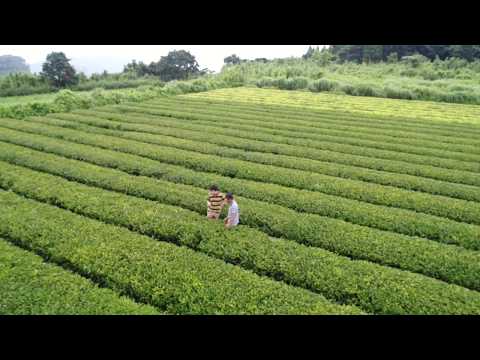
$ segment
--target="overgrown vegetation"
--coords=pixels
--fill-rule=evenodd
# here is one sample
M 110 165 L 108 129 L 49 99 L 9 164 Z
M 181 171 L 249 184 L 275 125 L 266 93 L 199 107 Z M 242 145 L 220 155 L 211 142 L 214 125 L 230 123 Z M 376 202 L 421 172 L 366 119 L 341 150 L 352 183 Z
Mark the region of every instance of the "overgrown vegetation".
M 461 55 L 468 50 L 460 50 L 442 51 L 442 58 L 437 56 L 430 59 L 423 55 L 416 53 L 406 56 L 400 56 L 395 52 L 387 52 L 381 57 L 369 57 L 368 46 L 357 48 L 353 45 L 340 48 L 334 46 L 329 50 L 309 49 L 303 58 L 278 59 L 267 62 L 256 61 L 227 63 L 219 76 L 229 82 L 244 85 L 292 90 L 303 90 L 315 92 L 331 92 L 356 96 L 362 96 L 472 104 L 480 104 L 480 62 L 477 47 L 469 48 L 474 56 Z M 400 46 L 398 50 L 400 54 L 410 54 L 415 48 L 405 49 Z M 362 49 L 359 55 L 351 49 Z
M 141 85 L 134 89 L 128 89 L 106 90 L 102 88 L 96 88 L 92 91 L 88 92 L 78 92 L 66 89 L 60 91 L 46 101 L 34 101 L 16 104 L 0 104 L 0 117 L 5 117 L 22 119 L 28 116 L 39 116 L 51 113 L 66 112 L 76 109 L 83 109 L 110 104 L 119 104 L 125 102 L 140 102 L 160 96 L 175 95 L 188 93 L 206 91 L 226 87 L 231 85 L 212 77 L 205 77 L 188 81 L 171 81 L 166 84 L 160 83 L 156 85 Z M 142 80 L 137 80 L 141 83 Z

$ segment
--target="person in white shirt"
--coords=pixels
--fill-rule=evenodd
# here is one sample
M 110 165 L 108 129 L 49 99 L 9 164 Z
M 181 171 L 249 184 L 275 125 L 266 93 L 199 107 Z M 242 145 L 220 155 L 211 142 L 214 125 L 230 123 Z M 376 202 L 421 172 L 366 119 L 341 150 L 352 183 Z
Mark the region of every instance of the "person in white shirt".
M 234 199 L 233 194 L 229 192 L 229 193 L 226 194 L 225 199 L 226 202 L 229 206 L 228 214 L 224 221 L 225 227 L 225 228 L 229 229 L 234 227 L 238 225 L 239 221 L 239 209 L 237 204 L 235 200 Z

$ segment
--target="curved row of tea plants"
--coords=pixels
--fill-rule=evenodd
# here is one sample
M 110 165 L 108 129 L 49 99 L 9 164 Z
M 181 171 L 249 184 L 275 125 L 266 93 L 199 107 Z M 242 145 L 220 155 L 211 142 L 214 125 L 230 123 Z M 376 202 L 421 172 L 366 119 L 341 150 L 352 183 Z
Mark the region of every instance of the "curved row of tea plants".
M 346 154 L 353 154 L 371 158 L 389 160 L 399 160 L 414 164 L 427 165 L 448 169 L 475 172 L 480 172 L 480 165 L 476 162 L 434 157 L 425 155 L 418 155 L 401 152 L 355 145 L 349 145 L 344 143 L 323 141 L 315 141 L 307 139 L 300 139 L 287 136 L 275 135 L 264 133 L 257 128 L 256 132 L 240 130 L 242 125 L 235 126 L 235 136 L 240 138 L 257 140 L 278 143 L 307 147 L 311 149 L 328 150 Z M 144 113 L 152 115 L 168 116 L 180 119 L 199 120 L 213 119 L 213 115 L 201 115 L 194 112 L 181 113 L 183 112 L 171 109 L 165 110 L 157 110 L 150 107 L 142 108 L 137 106 L 133 107 L 119 105 L 114 108 L 119 112 L 127 112 Z M 226 120 L 225 116 L 217 116 L 221 120 Z
M 41 315 L 45 314 L 52 315 L 160 315 L 157 310 L 147 305 L 138 304 L 127 298 L 119 295 L 109 289 L 102 289 L 92 282 L 56 265 L 45 263 L 40 256 L 24 250 L 9 243 L 0 237 L 0 315 Z
M 125 229 L 80 216 L 53 206 L 26 199 L 10 192 L 0 191 L 0 236 L 8 238 L 26 248 L 41 252 L 55 262 L 70 264 L 77 272 L 101 282 L 108 287 L 173 314 L 359 314 L 357 308 L 333 304 L 320 295 L 271 280 L 189 249 L 163 242 L 159 242 Z M 166 226 L 167 237 L 176 233 L 174 228 Z M 169 218 L 165 217 L 165 222 L 169 223 Z
M 289 187 L 319 192 L 374 204 L 402 208 L 474 224 L 480 224 L 480 204 L 463 200 L 421 193 L 370 183 L 340 178 L 297 170 L 282 168 L 270 165 L 261 165 L 245 161 L 198 153 L 165 146 L 155 145 L 105 135 L 101 135 L 20 120 L 5 120 L 0 121 L 0 127 L 9 128 L 66 140 L 144 157 L 166 163 L 180 165 L 194 170 L 215 173 L 229 177 L 252 180 L 267 183 L 272 183 Z
M 288 108 L 287 112 L 278 106 L 270 107 L 263 105 L 248 104 L 231 101 L 215 101 L 177 96 L 144 102 L 141 104 L 151 104 L 155 105 L 168 104 L 182 108 L 201 109 L 207 109 L 216 113 L 224 111 L 231 113 L 240 118 L 254 120 L 259 118 L 271 122 L 293 127 L 304 126 L 312 131 L 328 130 L 336 130 L 345 126 L 346 128 L 353 127 L 358 132 L 362 132 L 374 136 L 373 131 L 380 137 L 385 136 L 396 137 L 400 142 L 409 139 L 435 140 L 435 142 L 457 143 L 468 145 L 478 144 L 479 140 L 474 135 L 479 132 L 477 124 L 468 127 L 430 121 L 417 124 L 398 120 L 391 121 L 390 118 L 379 117 L 373 113 L 368 116 L 361 116 L 339 110 L 327 112 L 309 113 L 309 109 L 304 109 L 300 112 L 296 109 Z M 137 104 L 125 102 L 125 104 L 134 106 Z
M 478 140 L 474 135 L 479 133 L 479 125 L 473 124 L 468 126 L 449 124 L 431 120 L 415 123 L 401 119 L 396 120 L 394 117 L 380 117 L 374 111 L 370 110 L 370 114 L 359 115 L 358 113 L 345 112 L 345 108 L 338 108 L 334 111 L 327 112 L 323 111 L 312 116 L 306 115 L 309 111 L 304 108 L 287 107 L 291 110 L 286 114 L 278 114 L 278 106 L 271 108 L 269 112 L 265 112 L 266 104 L 258 104 L 242 102 L 235 102 L 228 104 L 221 100 L 222 105 L 228 107 L 233 107 L 233 111 L 240 109 L 246 109 L 267 115 L 273 114 L 272 121 L 276 116 L 280 121 L 284 122 L 286 118 L 290 118 L 290 124 L 303 124 L 312 127 L 322 127 L 326 124 L 348 125 L 362 128 L 367 131 L 372 128 L 378 130 L 380 134 L 384 131 L 398 131 L 413 134 L 428 134 L 432 136 L 439 136 L 445 139 L 462 137 L 464 140 L 459 143 L 474 142 Z M 216 102 L 211 105 L 215 106 L 219 103 Z M 181 98 L 175 97 L 174 99 L 180 100 Z M 191 97 L 184 100 L 190 101 Z
M 177 96 L 178 100 L 185 100 L 195 102 L 206 102 L 231 106 L 248 106 L 262 111 L 280 113 L 291 115 L 301 109 L 302 115 L 318 117 L 327 115 L 349 120 L 356 119 L 363 121 L 376 121 L 391 125 L 398 125 L 405 126 L 459 130 L 466 129 L 474 129 L 478 131 L 478 106 L 471 106 L 467 108 L 477 113 L 470 113 L 472 122 L 458 121 L 465 114 L 466 106 L 456 105 L 455 111 L 450 113 L 455 117 L 448 120 L 445 116 L 445 109 L 441 109 L 441 116 L 437 117 L 431 115 L 438 110 L 438 104 L 433 104 L 426 102 L 406 102 L 409 106 L 404 113 L 397 108 L 393 113 L 387 115 L 374 111 L 385 106 L 384 101 L 378 101 L 365 111 L 360 111 L 356 105 L 362 102 L 362 98 L 353 98 L 349 96 L 335 97 L 341 102 L 350 106 L 342 106 L 342 104 L 326 101 L 325 94 L 320 94 L 306 101 L 300 101 L 304 92 L 291 93 L 301 102 L 296 103 L 284 98 L 285 92 L 272 92 L 268 95 L 268 90 L 259 90 L 243 88 L 237 88 L 234 92 L 235 96 L 222 94 L 221 91 L 211 91 L 200 94 L 183 95 Z M 311 100 L 321 100 L 325 106 L 315 107 Z M 428 116 L 422 116 L 416 109 L 423 111 Z M 404 101 L 400 101 L 396 104 L 406 105 Z M 283 97 L 282 102 L 274 100 Z M 246 91 L 251 93 L 245 96 Z M 416 104 L 417 108 L 410 106 Z
M 468 185 L 444 182 L 436 180 L 406 175 L 399 176 L 395 174 L 357 167 L 277 154 L 275 150 L 276 146 L 266 143 L 236 139 L 233 143 L 230 137 L 217 134 L 213 137 L 207 132 L 184 130 L 182 125 L 177 128 L 175 122 L 158 122 L 156 126 L 139 124 L 134 118 L 119 118 L 113 115 L 114 121 L 99 119 L 93 116 L 70 114 L 62 114 L 53 118 L 29 118 L 33 121 L 46 124 L 113 136 L 155 144 L 176 147 L 181 149 L 190 150 L 264 164 L 308 171 L 343 178 L 358 180 L 423 192 L 466 200 L 480 202 L 480 188 Z M 186 125 L 186 127 L 196 127 L 196 125 Z
M 333 221 L 337 218 L 358 224 L 410 235 L 415 235 L 450 244 L 457 244 L 469 249 L 480 249 L 480 226 L 456 222 L 450 220 L 400 209 L 382 207 L 313 192 L 298 190 L 281 186 L 225 177 L 215 174 L 198 172 L 175 165 L 164 164 L 145 158 L 63 141 L 50 139 L 40 136 L 6 130 L 0 133 L 0 140 L 34 149 L 59 155 L 63 157 L 85 161 L 101 166 L 118 169 L 133 175 L 143 175 L 186 185 L 191 185 L 205 189 L 215 182 L 222 188 L 233 191 L 236 195 L 280 205 L 294 210 L 327 216 Z M 62 158 L 56 158 L 46 167 L 48 156 L 18 146 L 0 143 L 0 159 L 57 174 L 55 167 L 62 163 Z M 303 232 L 288 231 L 291 227 L 287 225 L 296 221 L 295 212 L 290 211 L 278 221 L 271 224 L 284 225 L 271 235 L 281 236 L 285 231 L 295 238 L 303 240 Z M 326 234 L 327 224 L 318 217 L 310 215 L 312 223 L 307 226 L 313 232 L 308 236 L 312 239 L 321 238 Z M 287 209 L 279 207 L 265 210 L 264 214 L 274 214 L 278 216 Z M 375 244 L 374 238 L 388 235 L 371 233 L 373 237 L 364 246 Z M 261 228 L 273 231 L 273 225 L 266 225 L 262 223 Z M 364 228 L 356 234 L 370 233 L 373 229 Z M 293 230 L 305 221 L 298 221 Z M 252 219 L 262 218 L 259 214 Z M 206 205 L 202 199 L 202 209 Z M 3 132 L 7 136 L 1 139 Z
M 207 121 L 210 116 L 212 122 L 226 126 L 230 125 L 234 120 L 236 125 L 241 125 L 240 129 L 249 130 L 253 125 L 260 131 L 275 135 L 297 138 L 307 141 L 330 142 L 398 152 L 449 159 L 457 159 L 463 161 L 478 161 L 480 157 L 480 150 L 479 145 L 468 145 L 445 143 L 439 143 L 431 141 L 432 147 L 425 146 L 425 140 L 420 141 L 409 139 L 399 143 L 398 138 L 382 136 L 370 133 L 365 135 L 359 134 L 354 127 L 339 132 L 337 128 L 331 129 L 315 129 L 311 127 L 303 127 L 289 123 L 287 118 L 284 123 L 274 118 L 270 122 L 262 116 L 249 117 L 247 121 L 242 113 L 238 115 L 227 110 L 216 112 L 208 107 L 191 108 L 186 106 L 181 106 L 180 109 L 174 108 L 175 104 L 156 105 L 144 104 L 131 105 L 140 109 L 170 110 L 174 109 L 188 116 L 189 114 L 206 115 L 198 120 Z
M 365 97 L 358 97 L 323 93 L 317 94 L 301 91 L 290 91 L 241 87 L 233 89 L 222 89 L 186 96 L 190 98 L 196 98 L 220 100 L 243 102 L 250 104 L 263 104 L 275 106 L 289 107 L 293 109 L 324 111 L 334 111 L 347 109 L 353 115 L 364 115 L 371 116 L 373 108 L 377 117 L 384 118 L 388 117 L 392 121 L 396 120 L 400 122 L 405 121 L 423 122 L 427 124 L 429 120 L 439 123 L 452 124 L 458 127 L 473 127 L 478 124 L 478 117 L 479 113 L 478 106 L 474 105 L 446 104 L 434 103 L 426 101 L 411 101 L 387 99 L 377 99 Z
M 223 231 L 221 223 L 215 223 L 187 210 L 79 184 L 56 177 L 12 166 L 3 166 L 8 175 L 2 175 L 2 188 L 7 182 L 9 188 L 20 194 L 42 201 L 48 202 L 83 215 L 125 227 L 160 240 L 171 241 L 184 245 L 231 263 L 238 264 L 262 275 L 266 275 L 299 286 L 317 291 L 335 300 L 360 306 L 369 312 L 390 313 L 428 313 L 475 312 L 480 311 L 480 293 L 445 284 L 425 277 L 359 261 L 352 261 L 319 249 L 305 247 L 294 243 L 282 240 L 271 240 L 260 232 L 241 227 L 229 232 Z M 400 286 L 408 296 L 381 298 L 387 294 L 397 293 Z M 475 273 L 475 269 L 463 269 L 464 272 Z M 442 305 L 448 298 L 448 305 L 444 309 Z M 476 254 L 478 268 L 480 255 Z M 467 302 L 472 302 L 467 306 L 462 306 Z M 461 308 L 453 311 L 454 306 Z M 173 214 L 170 217 L 163 214 Z
M 238 197 L 242 205 L 242 223 L 261 230 L 269 235 L 283 237 L 312 246 L 320 247 L 355 258 L 365 259 L 384 264 L 398 267 L 469 287 L 476 288 L 476 278 L 470 275 L 476 273 L 475 266 L 479 266 L 479 253 L 456 247 L 442 245 L 420 238 L 414 238 L 353 225 L 340 221 L 313 215 L 303 215 L 275 205 Z M 74 160 L 63 160 L 55 156 L 43 157 L 41 165 L 35 163 L 40 157 L 29 160 L 20 154 L 11 163 L 56 175 L 77 182 L 182 207 L 204 215 L 205 209 L 205 193 L 204 189 L 141 177 L 133 177 L 122 172 L 79 163 Z M 7 188 L 13 186 L 11 175 L 3 175 L 2 186 Z M 402 249 L 401 255 L 398 254 L 398 249 Z M 8 170 L 8 165 L 2 167 Z

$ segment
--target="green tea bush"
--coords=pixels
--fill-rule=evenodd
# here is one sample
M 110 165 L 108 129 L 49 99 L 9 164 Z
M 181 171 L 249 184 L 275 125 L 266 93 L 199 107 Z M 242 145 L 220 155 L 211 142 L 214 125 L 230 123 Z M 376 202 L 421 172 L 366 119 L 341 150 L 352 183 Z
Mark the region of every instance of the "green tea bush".
M 338 85 L 336 82 L 325 79 L 321 79 L 314 81 L 310 84 L 309 89 L 310 91 L 315 92 L 333 91 Z
M 327 154 L 323 151 L 333 151 L 338 153 L 334 158 L 336 163 L 344 155 L 349 157 L 347 164 L 352 165 L 358 165 L 373 169 L 425 177 L 440 180 L 476 186 L 480 185 L 480 178 L 476 174 L 480 169 L 478 162 L 455 161 L 451 159 L 438 158 L 434 156 L 423 156 L 380 149 L 370 148 L 363 146 L 353 146 L 328 142 L 318 142 L 283 136 L 249 132 L 245 133 L 235 129 L 235 136 L 256 140 L 261 140 L 274 143 L 297 146 L 310 147 L 308 152 L 303 149 L 302 157 L 318 160 L 332 160 L 332 154 Z M 138 104 L 134 107 L 126 105 L 121 105 L 112 110 L 121 113 L 128 112 L 167 116 L 184 119 L 212 121 L 216 119 L 225 120 L 224 116 L 203 115 L 200 110 L 193 113 L 169 108 L 165 109 Z M 363 157 L 351 160 L 352 155 Z M 285 155 L 293 155 L 292 152 Z M 408 166 L 403 162 L 409 162 Z
M 52 261 L 63 264 L 67 263 L 79 273 L 94 279 L 104 286 L 173 314 L 362 314 L 359 308 L 334 304 L 317 294 L 263 277 L 184 247 L 180 247 L 164 242 L 159 242 L 125 229 L 80 216 L 53 206 L 26 199 L 10 192 L 0 191 L 0 235 L 24 247 L 41 252 Z M 158 231 L 164 231 L 166 238 L 176 237 L 175 219 L 158 213 Z
M 410 235 L 416 235 L 451 244 L 456 244 L 475 249 L 479 249 L 478 226 L 464 224 L 400 209 L 384 208 L 314 192 L 303 191 L 275 185 L 228 178 L 219 175 L 193 171 L 179 166 L 160 163 L 133 155 L 123 154 L 120 160 L 117 153 L 92 147 L 57 141 L 57 146 L 53 144 L 54 140 L 41 141 L 32 137 L 5 130 L 9 140 L 2 140 L 39 150 L 43 149 L 62 156 L 74 159 L 81 159 L 98 165 L 117 168 L 134 175 L 143 175 L 200 187 L 208 187 L 209 183 L 215 183 L 242 196 L 283 206 L 297 211 L 332 217 L 332 227 L 338 218 L 353 223 Z M 2 150 L 1 159 L 31 166 L 28 155 L 25 160 L 23 152 L 15 145 L 0 144 Z M 287 226 L 271 234 L 279 237 L 297 226 L 288 226 L 291 222 L 300 224 L 305 221 L 296 220 L 295 212 L 290 212 L 279 219 L 278 223 Z M 308 227 L 314 232 L 308 236 L 313 239 L 325 236 L 329 237 L 325 231 L 326 224 L 320 225 L 323 221 L 316 216 Z M 41 165 L 47 160 L 38 157 L 30 150 L 30 157 L 37 159 L 33 163 Z M 265 209 L 264 214 L 285 212 L 287 208 L 281 211 L 277 209 Z M 353 227 L 349 237 L 358 239 Z M 37 169 L 52 172 L 52 166 Z M 399 234 L 391 244 L 399 243 Z M 372 233 L 373 237 L 381 238 L 383 235 Z M 58 164 L 59 160 L 53 162 L 53 170 Z M 268 221 L 262 228 L 270 229 Z M 302 240 L 293 232 L 295 239 Z M 253 215 L 253 219 L 258 219 L 259 215 Z M 259 224 L 254 220 L 253 226 Z M 413 249 L 418 250 L 417 244 Z M 433 222 L 439 226 L 432 226 Z M 369 232 L 376 230 L 370 228 Z
M 475 286 L 475 278 L 470 276 L 476 272 L 468 270 L 451 271 L 459 266 L 470 266 L 478 263 L 478 259 L 468 259 L 470 255 L 455 247 L 450 248 L 431 242 L 421 242 L 417 239 L 409 239 L 393 234 L 383 233 L 352 226 L 344 223 L 313 216 L 297 216 L 294 212 L 278 207 L 250 201 L 244 198 L 238 198 L 242 204 L 243 222 L 267 232 L 274 231 L 273 236 L 279 234 L 311 246 L 320 246 L 340 254 L 372 260 L 378 262 L 420 272 L 468 286 Z M 25 164 L 79 181 L 86 181 L 90 184 L 129 193 L 136 196 L 144 196 L 155 200 L 183 206 L 203 214 L 205 190 L 186 187 L 178 193 L 176 187 L 182 189 L 182 185 L 175 185 L 167 183 L 159 183 L 153 179 L 137 178 L 128 179 L 120 173 L 111 174 L 100 168 L 88 170 L 88 165 L 74 164 L 69 168 L 64 166 L 65 160 L 53 159 L 50 154 L 41 161 L 36 161 L 34 157 Z M 203 182 L 204 186 L 213 180 L 229 189 L 228 185 L 216 179 L 205 178 Z M 21 156 L 21 150 L 12 156 L 17 161 Z M 174 171 L 172 175 L 176 178 L 186 176 Z M 5 177 L 7 186 L 13 186 L 12 182 Z M 155 167 L 154 171 L 166 171 Z M 271 196 L 265 193 L 267 202 Z M 139 160 L 134 160 L 134 164 L 140 164 Z M 273 221 L 269 214 L 275 214 Z M 133 171 L 138 175 L 143 171 Z M 401 255 L 397 250 L 402 247 Z M 459 255 L 463 258 L 455 260 Z M 260 194 L 264 189 L 259 188 Z M 87 166 L 87 171 L 82 170 Z
M 416 99 L 416 95 L 410 90 L 403 89 L 394 87 L 385 87 L 384 90 L 385 96 L 388 98 L 397 99 L 414 100 Z
M 447 310 L 438 304 L 449 298 L 451 305 L 467 297 L 473 302 L 472 306 L 458 311 L 474 311 L 480 301 L 480 294 L 449 285 L 420 276 L 367 263 L 349 260 L 325 251 L 306 247 L 282 240 L 273 241 L 258 231 L 240 227 L 234 232 L 226 232 L 221 229 L 222 225 L 208 220 L 190 211 L 178 208 L 78 184 L 56 177 L 13 166 L 0 164 L 1 168 L 8 170 L 2 179 L 1 186 L 7 186 L 19 193 L 38 200 L 48 202 L 92 218 L 119 225 L 164 241 L 172 241 L 195 249 L 217 258 L 246 267 L 261 275 L 266 275 L 325 294 L 334 300 L 361 306 L 368 311 L 374 311 L 382 313 L 405 312 L 407 307 L 415 313 L 422 313 Z M 383 302 L 380 296 L 383 291 L 392 292 L 399 282 L 409 295 L 405 298 L 399 297 L 391 302 Z M 412 301 L 415 297 L 410 294 L 426 292 L 418 297 L 429 299 L 420 306 Z M 345 284 L 347 278 L 351 284 L 358 284 L 359 288 L 354 296 Z M 381 281 L 371 284 L 364 279 L 382 277 Z M 344 275 L 338 276 L 337 270 L 340 266 L 343 270 Z M 169 196 L 188 197 L 180 192 Z M 302 274 L 297 271 L 298 267 L 302 268 Z M 305 277 L 303 272 L 310 274 Z M 30 179 L 36 179 L 33 184 Z
M 271 165 L 263 165 L 241 160 L 223 158 L 216 155 L 202 154 L 195 151 L 189 151 L 171 147 L 155 145 L 110 136 L 93 134 L 86 134 L 73 130 L 48 127 L 44 125 L 27 122 L 22 122 L 16 125 L 24 131 L 44 134 L 51 137 L 58 137 L 80 143 L 102 147 L 136 155 L 171 164 L 181 165 L 194 170 L 216 173 L 225 176 L 275 184 L 304 190 L 317 191 L 379 205 L 392 206 L 422 212 L 459 221 L 480 224 L 480 205 L 457 199 L 451 199 L 439 196 L 406 191 L 402 189 L 393 189 L 376 184 L 341 178 L 335 178 L 330 176 L 297 170 L 283 168 Z
M 5 240 L 0 238 L 0 315 L 160 315 L 159 311 L 150 306 L 136 303 L 130 299 L 119 295 L 109 289 L 100 288 L 94 283 L 57 265 L 44 262 L 40 256 L 10 244 Z

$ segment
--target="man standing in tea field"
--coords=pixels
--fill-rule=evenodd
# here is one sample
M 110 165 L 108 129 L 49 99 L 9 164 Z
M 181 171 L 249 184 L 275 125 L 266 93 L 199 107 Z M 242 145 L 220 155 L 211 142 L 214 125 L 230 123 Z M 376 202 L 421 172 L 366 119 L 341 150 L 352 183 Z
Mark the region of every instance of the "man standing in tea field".
M 225 226 L 225 228 L 229 229 L 233 228 L 238 225 L 239 221 L 239 209 L 237 203 L 234 199 L 233 194 L 229 192 L 230 193 L 227 193 L 225 198 L 226 202 L 229 206 L 228 214 L 224 222 Z
M 221 212 L 225 203 L 225 199 L 224 194 L 221 193 L 216 185 L 212 185 L 209 189 L 209 192 L 207 202 L 207 218 L 215 220 L 219 219 Z

